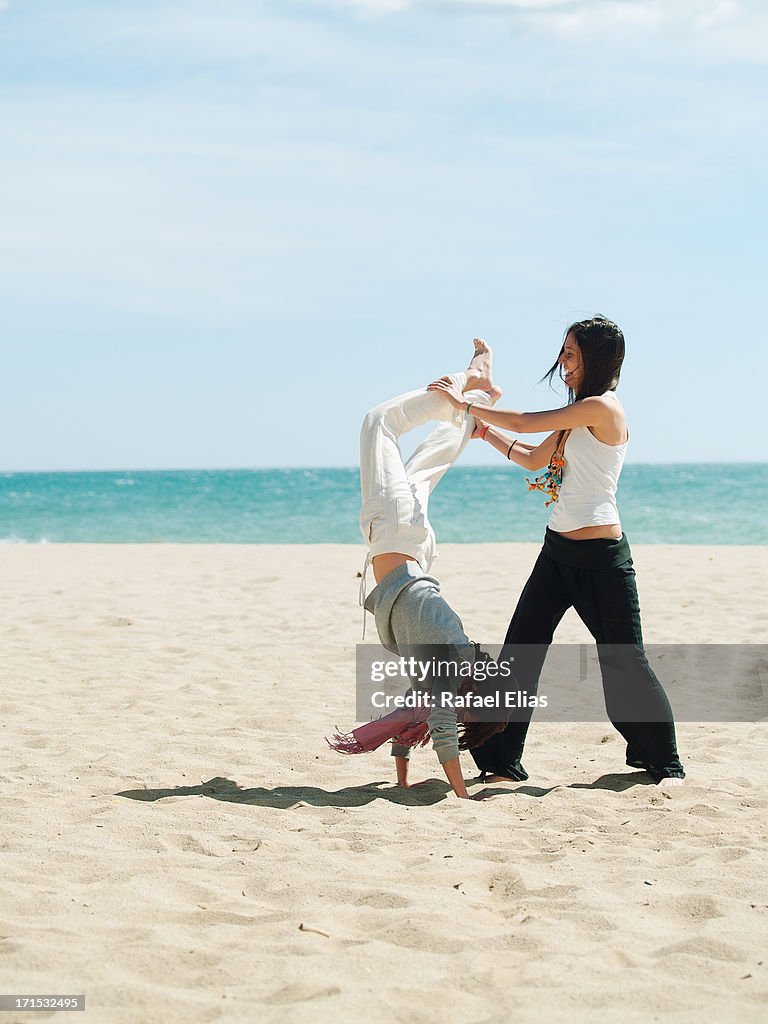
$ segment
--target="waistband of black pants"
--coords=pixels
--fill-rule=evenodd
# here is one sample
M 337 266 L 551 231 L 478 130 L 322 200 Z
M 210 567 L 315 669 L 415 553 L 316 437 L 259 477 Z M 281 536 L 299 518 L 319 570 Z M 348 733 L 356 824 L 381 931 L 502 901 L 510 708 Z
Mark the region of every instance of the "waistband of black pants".
M 543 553 L 557 562 L 574 567 L 599 569 L 613 568 L 627 561 L 632 556 L 629 543 L 624 532 L 620 539 L 600 538 L 584 540 L 575 540 L 561 535 L 547 527 L 544 542 Z

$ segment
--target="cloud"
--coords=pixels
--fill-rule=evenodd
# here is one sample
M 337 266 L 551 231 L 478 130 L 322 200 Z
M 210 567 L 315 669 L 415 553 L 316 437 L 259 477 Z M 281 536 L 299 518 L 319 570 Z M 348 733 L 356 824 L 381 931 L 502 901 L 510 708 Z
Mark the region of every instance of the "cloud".
M 417 15 L 504 17 L 524 31 L 565 41 L 622 43 L 634 46 L 640 41 L 654 40 L 665 49 L 684 47 L 690 52 L 715 61 L 747 60 L 762 63 L 768 62 L 768 10 L 762 0 L 303 0 L 306 4 L 318 9 L 346 10 L 361 18 Z
M 723 18 L 746 17 L 750 10 L 757 11 L 761 8 L 754 0 L 743 2 L 736 0 L 313 0 L 315 7 L 346 6 L 363 12 L 384 14 L 399 10 L 430 10 L 439 9 L 481 13 L 495 11 L 557 17 L 569 13 L 601 19 L 613 17 L 615 10 L 634 19 L 646 19 L 653 22 L 661 20 L 669 22 L 684 20 L 705 22 L 714 15 L 714 24 Z
M 295 307 L 297 291 L 314 310 L 331 310 L 355 291 L 361 308 L 375 298 L 388 274 L 417 281 L 427 267 L 432 277 L 456 275 L 459 249 L 486 231 L 485 257 L 472 256 L 472 274 L 512 261 L 505 239 L 514 239 L 522 274 L 532 251 L 588 212 L 624 223 L 637 209 L 655 209 L 646 233 L 675 220 L 690 197 L 707 197 L 709 208 L 724 210 L 745 181 L 740 202 L 758 207 L 756 180 L 765 167 L 764 112 L 751 72 L 710 76 L 690 73 L 670 44 L 671 61 L 655 59 L 660 46 L 604 48 L 602 63 L 593 59 L 599 48 L 518 39 L 487 17 L 472 23 L 434 14 L 410 33 L 394 14 L 385 32 L 375 20 L 360 24 L 351 17 L 267 18 L 233 5 L 224 18 L 211 3 L 191 19 L 176 6 L 161 19 L 131 10 L 106 25 L 82 18 L 64 35 L 65 21 L 42 25 L 15 46 L 46 53 L 42 71 L 0 96 L 0 148 L 6 153 L 0 202 L 0 262 L 7 264 L 0 299 L 22 311 L 40 289 L 125 308 L 203 316 L 226 309 L 276 317 Z M 546 16 L 573 17 L 591 5 L 574 0 Z M 728 25 L 735 5 L 722 1 L 709 12 Z M 614 14 L 626 8 L 658 9 L 654 4 L 611 3 Z M 656 61 L 649 75 L 644 50 Z
M 678 28 L 701 32 L 737 27 L 747 29 L 762 21 L 761 5 L 754 0 L 743 2 L 736 0 L 328 0 L 314 0 L 314 6 L 346 7 L 360 14 L 385 15 L 400 12 L 443 12 L 489 14 L 509 14 L 532 26 L 563 32 L 575 32 L 622 27 L 654 30 Z

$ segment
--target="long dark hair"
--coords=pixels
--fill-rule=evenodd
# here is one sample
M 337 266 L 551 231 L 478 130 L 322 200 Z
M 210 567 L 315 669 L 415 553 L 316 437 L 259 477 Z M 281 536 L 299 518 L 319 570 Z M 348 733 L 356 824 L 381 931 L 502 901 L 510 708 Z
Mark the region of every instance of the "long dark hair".
M 568 389 L 568 404 L 584 398 L 603 394 L 609 390 L 615 390 L 619 382 L 621 369 L 625 353 L 625 343 L 623 333 L 615 323 L 599 314 L 590 319 L 574 323 L 566 329 L 558 358 L 541 380 L 549 380 L 550 384 L 560 368 L 559 357 L 564 352 L 566 338 L 572 334 L 579 346 L 583 367 L 583 378 L 578 390 Z
M 511 712 L 504 715 L 497 714 L 492 721 L 483 720 L 483 707 L 467 711 L 458 728 L 459 740 L 458 745 L 460 750 L 469 750 L 480 746 L 493 736 L 506 728 Z M 467 689 L 481 698 L 492 697 L 492 705 L 499 709 L 502 707 L 496 676 L 486 676 L 480 679 L 477 669 Z M 490 654 L 475 643 L 475 664 L 491 662 Z
M 469 721 L 458 725 L 459 739 L 458 745 L 460 750 L 469 750 L 480 746 L 493 736 L 507 728 L 508 721 L 504 721 L 494 722 Z

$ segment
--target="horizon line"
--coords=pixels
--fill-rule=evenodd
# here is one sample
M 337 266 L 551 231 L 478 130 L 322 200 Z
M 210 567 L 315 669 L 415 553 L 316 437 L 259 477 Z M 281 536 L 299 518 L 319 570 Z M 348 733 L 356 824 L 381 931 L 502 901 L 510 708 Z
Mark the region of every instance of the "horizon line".
M 176 473 L 199 472 L 267 472 L 272 471 L 297 472 L 341 470 L 353 472 L 360 470 L 358 465 L 307 465 L 303 466 L 283 465 L 270 466 L 197 466 L 129 467 L 45 469 L 0 469 L 0 479 L 18 475 L 37 475 L 101 473 L 107 474 L 118 473 Z M 768 466 L 768 460 L 719 460 L 715 461 L 695 460 L 658 460 L 656 461 L 626 461 L 625 466 L 755 466 Z M 499 463 L 485 463 L 454 466 L 453 469 L 468 470 L 498 468 Z

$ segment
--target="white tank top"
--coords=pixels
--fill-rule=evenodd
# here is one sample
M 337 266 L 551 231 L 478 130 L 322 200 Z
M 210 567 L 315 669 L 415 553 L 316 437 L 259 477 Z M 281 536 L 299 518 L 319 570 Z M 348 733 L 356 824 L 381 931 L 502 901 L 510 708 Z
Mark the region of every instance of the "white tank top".
M 590 526 L 621 524 L 616 501 L 617 486 L 629 441 L 615 446 L 604 443 L 595 437 L 587 426 L 572 429 L 564 448 L 565 463 L 558 500 L 553 506 L 547 526 L 554 531 L 564 533 Z M 619 401 L 611 390 L 604 394 Z

